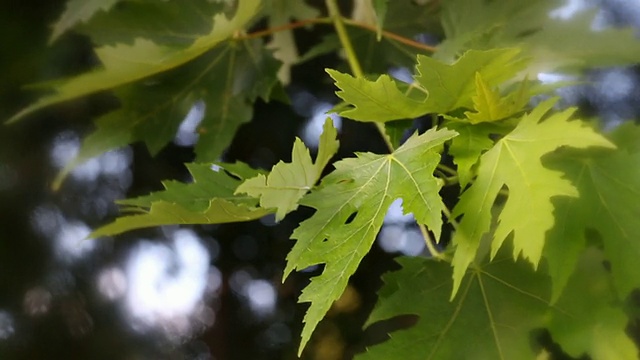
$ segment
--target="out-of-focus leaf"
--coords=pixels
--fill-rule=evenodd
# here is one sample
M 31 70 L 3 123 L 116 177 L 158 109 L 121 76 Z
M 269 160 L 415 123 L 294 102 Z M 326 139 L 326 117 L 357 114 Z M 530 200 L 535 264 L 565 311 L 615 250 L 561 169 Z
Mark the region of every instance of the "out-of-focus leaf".
M 591 28 L 596 11 L 588 11 L 566 19 L 548 15 L 563 3 L 556 0 L 544 0 L 524 2 L 515 2 L 507 0 L 492 1 L 484 0 L 475 1 L 459 0 L 442 2 L 442 21 L 446 40 L 438 46 L 438 52 L 434 55 L 439 59 L 450 60 L 469 49 L 486 49 L 509 46 L 517 46 L 522 48 L 524 53 L 534 59 L 528 71 L 533 74 L 542 71 L 565 70 L 581 70 L 591 67 L 631 64 L 640 62 L 640 43 L 634 35 L 632 29 L 605 29 L 595 30 Z
M 253 0 L 239 0 L 238 7 L 234 16 L 229 20 L 222 14 L 215 15 L 213 19 L 213 27 L 209 33 L 197 38 L 189 47 L 174 47 L 159 45 L 149 40 L 141 38 L 136 38 L 132 45 L 119 44 L 112 46 L 104 46 L 95 50 L 104 67 L 77 76 L 62 82 L 56 82 L 53 88 L 53 94 L 45 95 L 10 118 L 7 122 L 15 122 L 38 110 L 51 105 L 83 96 L 100 91 L 116 88 L 180 66 L 198 57 L 223 41 L 229 38 L 237 31 L 245 27 L 258 11 L 261 1 Z
M 52 33 L 49 42 L 51 43 L 58 39 L 61 35 L 79 23 L 87 21 L 100 11 L 107 11 L 120 0 L 69 0 L 63 13 L 53 26 Z
M 120 43 L 133 44 L 136 38 L 144 38 L 160 45 L 184 47 L 190 45 L 200 37 L 210 33 L 213 25 L 214 16 L 224 10 L 222 3 L 205 0 L 174 1 L 138 0 L 136 1 L 123 1 L 109 11 L 96 14 L 89 22 L 77 25 L 76 30 L 90 37 L 92 42 L 98 46 L 113 45 Z
M 200 104 L 196 111 L 202 118 L 199 128 L 199 137 L 196 147 L 197 160 L 204 162 L 216 161 L 231 142 L 239 126 L 252 118 L 253 110 L 252 102 L 258 97 L 268 99 L 273 85 L 277 82 L 276 74 L 280 65 L 262 45 L 258 40 L 229 41 L 195 60 L 177 69 L 151 78 L 145 82 L 139 82 L 121 88 L 115 92 L 121 100 L 121 108 L 98 119 L 96 131 L 85 138 L 77 157 L 63 169 L 56 180 L 56 186 L 76 166 L 92 157 L 107 151 L 133 142 L 144 141 L 151 154 L 156 154 L 169 142 L 173 140 L 180 124 L 196 103 Z M 225 78 L 220 78 L 220 74 L 225 74 Z
M 264 12 L 268 17 L 268 28 L 274 28 L 284 25 L 293 20 L 303 20 L 316 18 L 321 13 L 316 9 L 308 5 L 304 0 L 265 0 Z M 284 85 L 290 83 L 290 75 L 291 67 L 299 61 L 299 55 L 292 30 L 276 31 L 272 35 L 271 41 L 267 44 L 267 48 L 274 50 L 274 57 L 284 63 L 277 76 Z
M 373 5 L 376 15 L 376 34 L 378 42 L 381 39 L 382 31 L 384 25 L 388 7 L 388 0 L 373 0 Z

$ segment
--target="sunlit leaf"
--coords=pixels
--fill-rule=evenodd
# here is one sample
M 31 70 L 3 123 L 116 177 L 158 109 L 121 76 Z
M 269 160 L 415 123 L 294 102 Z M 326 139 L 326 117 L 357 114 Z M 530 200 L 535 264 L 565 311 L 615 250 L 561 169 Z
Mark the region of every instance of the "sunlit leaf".
M 553 151 L 562 146 L 569 146 L 575 148 L 586 148 L 591 146 L 614 147 L 611 143 L 579 120 L 568 121 L 574 110 L 569 109 L 542 119 L 555 102 L 553 98 L 542 103 L 529 114 L 523 117 L 515 129 L 497 142 L 493 147 L 481 156 L 477 176 L 474 182 L 462 195 L 459 202 L 453 210 L 453 216 L 464 215 L 457 228 L 453 238 L 456 249 L 453 260 L 454 272 L 454 294 L 456 293 L 466 270 L 475 257 L 482 235 L 488 231 L 491 219 L 491 208 L 499 192 L 506 186 L 509 192 L 504 208 L 499 217 L 499 224 L 496 230 L 492 244 L 492 254 L 495 255 L 508 235 L 513 234 L 514 259 L 520 254 L 536 267 L 540 259 L 545 240 L 545 234 L 554 224 L 554 208 L 551 198 L 558 196 L 578 197 L 578 191 L 560 172 L 547 169 L 541 162 L 542 156 Z

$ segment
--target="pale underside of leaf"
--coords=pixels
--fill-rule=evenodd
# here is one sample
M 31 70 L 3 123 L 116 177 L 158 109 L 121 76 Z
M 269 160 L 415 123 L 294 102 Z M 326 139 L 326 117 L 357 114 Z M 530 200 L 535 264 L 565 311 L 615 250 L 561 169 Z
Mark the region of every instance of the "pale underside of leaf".
M 101 11 L 107 11 L 120 0 L 69 0 L 63 13 L 53 26 L 52 32 L 49 43 L 52 43 L 60 37 L 64 33 L 76 25 L 81 22 L 85 22 L 98 12 Z
M 236 193 L 246 193 L 260 200 L 261 208 L 276 208 L 276 221 L 280 221 L 288 213 L 298 208 L 299 200 L 313 187 L 320 177 L 324 168 L 332 157 L 338 150 L 339 144 L 336 138 L 338 132 L 333 125 L 331 118 L 327 118 L 324 125 L 324 130 L 320 138 L 318 152 L 315 163 L 312 161 L 309 151 L 300 139 L 296 138 L 293 146 L 291 163 L 280 162 L 274 166 L 270 174 L 257 176 L 247 180 L 237 188 Z
M 288 262 L 284 274 L 285 278 L 293 269 L 303 269 L 313 265 L 325 263 L 323 274 L 313 278 L 300 297 L 299 302 L 312 302 L 304 318 L 305 326 L 302 333 L 301 351 L 310 338 L 311 334 L 331 305 L 342 293 L 361 260 L 369 250 L 381 226 L 388 207 L 396 198 L 403 198 L 405 213 L 413 213 L 417 221 L 426 225 L 439 237 L 444 205 L 438 194 L 441 185 L 432 175 L 440 157 L 436 151 L 442 143 L 456 135 L 452 130 L 431 130 L 422 135 L 412 137 L 393 153 L 389 155 L 361 154 L 355 159 L 346 159 L 335 163 L 336 170 L 324 178 L 319 189 L 303 197 L 302 204 L 318 209 L 313 216 L 300 224 L 291 237 L 298 240 L 287 257 Z

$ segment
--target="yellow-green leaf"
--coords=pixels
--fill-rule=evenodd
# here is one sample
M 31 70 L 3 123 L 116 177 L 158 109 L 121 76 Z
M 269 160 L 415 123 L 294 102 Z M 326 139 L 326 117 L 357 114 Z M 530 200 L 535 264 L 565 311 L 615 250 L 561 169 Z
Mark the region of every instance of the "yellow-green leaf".
M 551 198 L 558 196 L 579 196 L 578 190 L 560 172 L 547 169 L 541 162 L 542 157 L 562 146 L 585 148 L 592 146 L 613 147 L 614 145 L 579 120 L 568 121 L 575 109 L 569 109 L 542 119 L 555 103 L 555 98 L 542 103 L 529 114 L 525 115 L 514 130 L 501 139 L 489 150 L 481 156 L 477 177 L 474 182 L 462 195 L 453 212 L 453 217 L 464 216 L 457 227 L 453 240 L 456 248 L 453 260 L 454 272 L 454 290 L 452 296 L 456 294 L 466 269 L 475 257 L 482 235 L 488 231 L 491 220 L 491 209 L 498 194 L 504 187 L 509 191 L 504 208 L 501 212 L 491 248 L 494 256 L 508 235 L 513 234 L 514 259 L 521 255 L 535 266 L 539 263 L 545 239 L 545 233 L 554 225 L 554 208 Z

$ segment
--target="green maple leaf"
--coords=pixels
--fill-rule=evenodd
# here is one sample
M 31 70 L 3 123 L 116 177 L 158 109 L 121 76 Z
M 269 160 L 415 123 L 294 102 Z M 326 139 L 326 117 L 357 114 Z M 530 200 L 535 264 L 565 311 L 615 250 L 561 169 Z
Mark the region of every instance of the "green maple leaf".
M 417 72 L 414 85 L 408 87 L 405 92 L 400 91 L 396 82 L 387 75 L 382 75 L 374 81 L 342 74 L 334 70 L 326 70 L 336 82 L 336 86 L 342 90 L 335 93 L 350 106 L 340 111 L 340 115 L 356 120 L 384 122 L 392 120 L 417 117 L 429 113 L 446 113 L 459 108 L 472 108 L 472 98 L 476 92 L 476 83 L 473 78 L 477 72 L 482 77 L 484 86 L 496 86 L 512 77 L 525 67 L 525 61 L 517 57 L 520 51 L 516 49 L 496 49 L 484 51 L 468 51 L 451 65 L 443 63 L 426 56 L 418 56 Z
M 237 187 L 242 183 L 243 179 L 257 175 L 258 171 L 251 169 L 247 164 L 238 163 L 234 164 L 188 164 L 187 166 L 193 178 L 193 183 L 184 183 L 177 181 L 166 181 L 162 183 L 166 189 L 146 196 L 118 201 L 128 211 L 136 214 L 117 218 L 113 223 L 104 226 L 94 231 L 89 237 L 109 236 L 140 228 L 174 224 L 211 224 L 255 220 L 274 211 L 267 209 L 258 208 L 256 199 L 246 196 L 241 196 L 234 194 Z
M 476 89 L 477 93 L 473 98 L 474 108 L 475 112 L 465 112 L 466 117 L 474 124 L 482 122 L 491 122 L 504 119 L 522 111 L 527 104 L 530 98 L 528 91 L 528 81 L 521 82 L 519 88 L 506 96 L 503 97 L 498 90 L 491 89 L 483 79 L 481 73 L 476 73 Z
M 287 213 L 297 209 L 299 201 L 315 184 L 321 176 L 323 170 L 338 149 L 340 143 L 336 140 L 337 132 L 331 119 L 327 118 L 320 138 L 317 157 L 314 164 L 308 150 L 299 138 L 295 140 L 292 152 L 292 159 L 291 163 L 278 162 L 267 176 L 261 174 L 246 180 L 237 188 L 236 193 L 244 193 L 260 199 L 260 206 L 264 208 L 276 208 L 276 221 L 283 219 Z
M 554 338 L 564 349 L 577 357 L 585 353 L 596 359 L 634 359 L 637 350 L 624 330 L 628 320 L 621 308 L 612 306 L 610 302 L 615 297 L 611 287 L 607 285 L 607 274 L 595 251 L 584 258 L 578 272 L 571 280 L 571 287 L 557 304 L 551 305 L 549 300 L 550 280 L 546 275 L 533 271 L 523 260 L 515 263 L 507 255 L 491 262 L 475 265 L 468 269 L 458 297 L 453 301 L 449 301 L 451 268 L 446 263 L 420 258 L 399 258 L 402 269 L 384 276 L 384 285 L 379 292 L 379 300 L 365 325 L 407 314 L 419 315 L 419 320 L 414 327 L 390 333 L 390 340 L 372 347 L 366 353 L 358 355 L 356 360 L 399 359 L 410 360 L 443 359 L 535 359 L 538 351 L 531 346 L 532 331 L 548 326 Z
M 221 42 L 229 38 L 237 31 L 241 30 L 257 14 L 261 1 L 251 0 L 240 0 L 234 17 L 228 19 L 222 14 L 216 14 L 213 19 L 213 27 L 209 33 L 198 38 L 187 47 L 176 47 L 159 45 L 149 40 L 141 38 L 136 38 L 132 45 L 120 44 L 113 46 L 104 46 L 95 50 L 98 57 L 103 64 L 102 68 L 80 75 L 65 81 L 53 83 L 53 94 L 46 95 L 10 118 L 7 122 L 15 122 L 33 112 L 51 105 L 80 97 L 100 91 L 107 90 L 122 86 L 180 66 L 200 56 Z
M 287 266 L 284 273 L 285 278 L 293 269 L 303 269 L 321 263 L 325 264 L 323 274 L 313 278 L 301 295 L 299 301 L 312 303 L 305 316 L 300 351 L 304 348 L 317 324 L 344 290 L 350 277 L 371 246 L 382 224 L 388 208 L 395 199 L 402 198 L 405 213 L 413 213 L 417 221 L 428 226 L 438 239 L 441 231 L 443 204 L 438 192 L 442 185 L 432 175 L 441 157 L 437 152 L 445 141 L 455 136 L 455 132 L 448 130 L 431 130 L 419 136 L 414 135 L 390 155 L 380 155 L 368 153 L 359 153 L 357 158 L 345 159 L 335 163 L 336 170 L 324 178 L 320 187 L 303 198 L 302 204 L 317 209 L 313 216 L 300 224 L 291 237 L 298 240 L 287 257 Z
M 602 151 L 585 156 L 585 154 L 560 154 L 553 159 L 553 167 L 562 170 L 575 185 L 580 193 L 580 198 L 557 200 L 556 211 L 557 225 L 549 232 L 544 254 L 549 266 L 549 271 L 554 280 L 554 294 L 556 298 L 566 283 L 574 268 L 578 257 L 585 245 L 585 232 L 589 229 L 596 230 L 601 238 L 606 256 L 611 264 L 611 272 L 618 290 L 624 298 L 634 289 L 640 287 L 640 275 L 637 270 L 637 260 L 640 256 L 640 227 L 637 222 L 640 217 L 640 169 L 637 165 L 640 161 L 640 152 L 637 146 L 637 136 L 640 136 L 640 128 L 633 125 L 619 127 L 612 135 L 613 141 L 620 149 L 613 151 Z
M 117 90 L 116 94 L 122 101 L 121 108 L 98 119 L 96 131 L 85 138 L 78 154 L 59 174 L 54 183 L 57 188 L 72 169 L 87 160 L 104 152 L 138 141 L 143 141 L 153 156 L 175 137 L 179 126 L 196 102 L 200 102 L 203 117 L 199 127 L 199 139 L 195 148 L 198 161 L 205 162 L 216 161 L 230 143 L 240 125 L 251 120 L 253 112 L 252 102 L 259 96 L 267 101 L 271 90 L 277 81 L 276 74 L 280 64 L 272 56 L 257 40 L 245 40 L 236 42 L 227 42 L 197 59 L 177 69 L 150 78 L 148 82 L 131 84 Z M 220 74 L 228 74 L 224 79 L 220 79 Z
M 491 209 L 500 190 L 506 185 L 509 192 L 492 244 L 492 254 L 496 254 L 506 238 L 513 232 L 514 258 L 521 254 L 535 266 L 538 264 L 544 244 L 545 232 L 554 226 L 554 207 L 550 198 L 557 196 L 579 196 L 578 190 L 567 180 L 562 178 L 562 173 L 543 167 L 541 160 L 542 156 L 553 151 L 562 146 L 581 148 L 593 146 L 612 147 L 611 143 L 578 120 L 568 121 L 574 110 L 570 109 L 552 115 L 542 121 L 543 117 L 555 103 L 555 98 L 542 103 L 529 114 L 524 116 L 514 130 L 501 139 L 489 150 L 481 156 L 477 177 L 474 182 L 462 195 L 453 212 L 454 217 L 465 214 L 457 227 L 453 238 L 456 248 L 453 260 L 454 272 L 454 296 L 457 291 L 466 269 L 475 257 L 482 235 L 488 231 L 491 220 Z
M 97 13 L 101 11 L 107 11 L 120 0 L 69 0 L 66 5 L 66 9 L 53 26 L 52 33 L 49 42 L 51 43 L 58 39 L 61 35 L 81 22 L 85 22 L 92 18 Z

